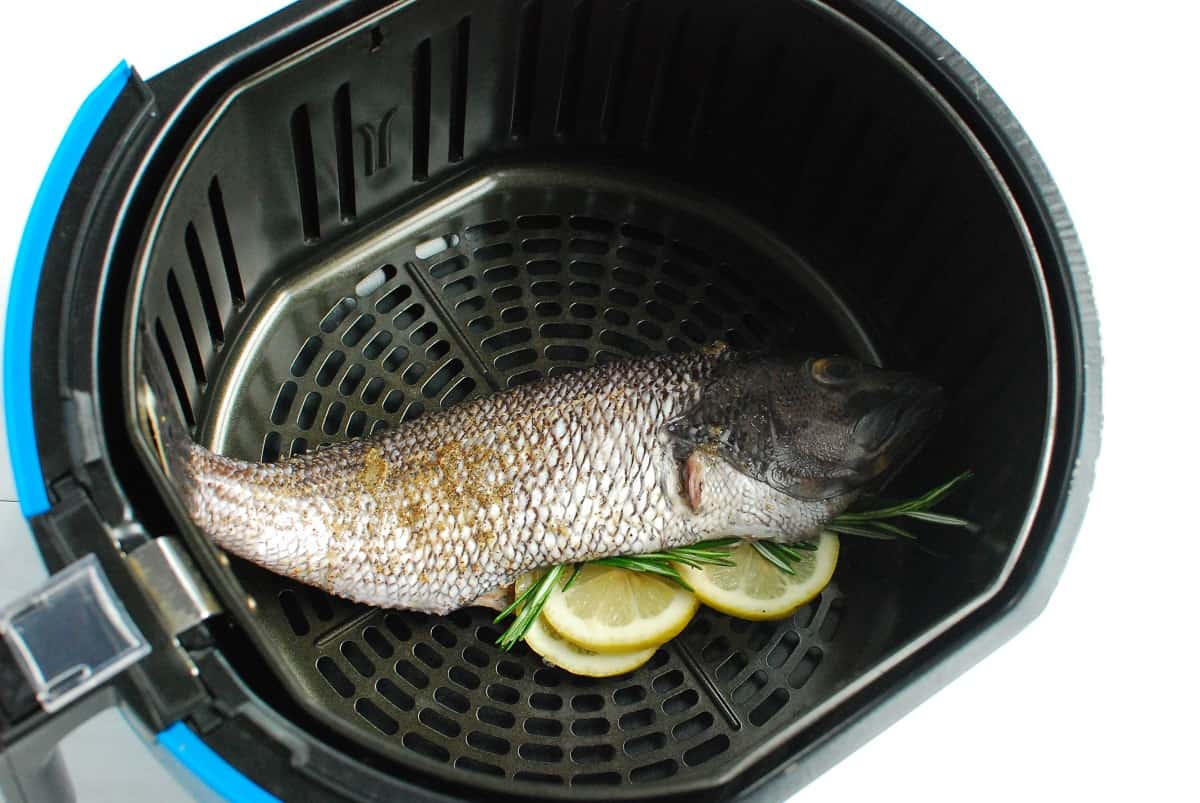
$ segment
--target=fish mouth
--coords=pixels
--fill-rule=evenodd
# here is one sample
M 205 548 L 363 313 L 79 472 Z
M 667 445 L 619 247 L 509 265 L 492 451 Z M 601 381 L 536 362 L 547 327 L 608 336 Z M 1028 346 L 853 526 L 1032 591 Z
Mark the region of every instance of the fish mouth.
M 915 377 L 906 377 L 888 385 L 886 392 L 875 396 L 876 405 L 858 419 L 851 436 L 852 461 L 857 464 L 862 477 L 882 484 L 893 476 L 916 455 L 931 436 L 946 407 L 945 395 L 941 387 L 932 382 Z

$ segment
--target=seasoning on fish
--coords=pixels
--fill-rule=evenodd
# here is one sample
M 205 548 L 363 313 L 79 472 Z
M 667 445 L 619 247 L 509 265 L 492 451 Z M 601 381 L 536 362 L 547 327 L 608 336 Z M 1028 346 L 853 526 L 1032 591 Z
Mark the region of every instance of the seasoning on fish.
M 221 548 L 280 574 L 364 604 L 442 613 L 475 603 L 500 608 L 514 579 L 532 569 L 611 556 L 648 553 L 726 536 L 794 542 L 814 537 L 867 487 L 878 483 L 918 449 L 941 411 L 941 390 L 914 376 L 869 367 L 847 358 L 745 354 L 720 346 L 700 352 L 610 363 L 463 403 L 364 438 L 266 465 L 218 455 L 192 442 L 151 381 L 143 398 L 165 466 L 195 524 Z

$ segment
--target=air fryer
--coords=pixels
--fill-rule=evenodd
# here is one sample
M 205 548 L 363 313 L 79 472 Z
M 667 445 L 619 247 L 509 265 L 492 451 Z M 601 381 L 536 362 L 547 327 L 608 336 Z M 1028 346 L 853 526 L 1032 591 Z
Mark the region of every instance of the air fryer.
M 786 797 L 1013 634 L 1044 606 L 1080 522 L 1098 441 L 1098 345 L 1082 253 L 1055 187 L 1015 120 L 963 59 L 907 11 L 884 0 L 756 0 L 742 4 L 675 0 L 425 0 L 421 2 L 301 2 L 147 81 L 120 67 L 80 113 L 31 220 L 9 311 L 7 404 L 21 501 L 45 558 L 109 614 L 71 619 L 45 595 L 10 614 L 0 670 L 15 682 L 0 700 L 0 749 L 11 759 L 7 795 L 59 788 L 43 748 L 98 707 L 120 703 L 181 763 L 230 800 L 555 799 L 773 800 Z M 185 516 L 139 422 L 138 387 L 146 363 L 169 377 L 174 411 L 202 444 L 238 458 L 271 461 L 379 430 L 467 399 L 616 359 L 701 348 L 718 340 L 747 349 L 788 343 L 924 373 L 946 387 L 951 405 L 933 440 L 889 490 L 918 492 L 968 468 L 976 474 L 951 503 L 979 532 L 922 530 L 920 545 L 847 539 L 833 584 L 786 621 L 749 623 L 705 610 L 643 668 L 614 679 L 580 679 L 548 665 L 523 646 L 500 651 L 489 611 L 469 608 L 441 617 L 352 605 L 220 553 Z M 81 677 L 32 673 L 38 650 L 12 647 L 15 621 L 41 609 L 46 627 L 108 634 Z

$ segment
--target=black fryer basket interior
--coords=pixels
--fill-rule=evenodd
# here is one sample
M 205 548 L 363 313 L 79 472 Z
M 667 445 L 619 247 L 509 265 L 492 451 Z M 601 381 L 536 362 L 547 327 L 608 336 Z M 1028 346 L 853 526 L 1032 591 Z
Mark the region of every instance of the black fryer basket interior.
M 268 701 L 284 696 L 315 722 L 403 773 L 405 766 L 463 789 L 599 797 L 730 791 L 769 771 L 775 752 L 900 650 L 987 593 L 1015 555 L 1041 463 L 1047 416 L 1046 328 L 1029 245 L 1008 199 L 965 129 L 917 78 L 860 28 L 820 3 L 765 0 L 745 4 L 665 2 L 454 2 L 400 4 L 253 77 L 224 99 L 197 133 L 164 190 L 141 252 L 129 347 L 142 358 L 164 362 L 185 419 L 200 440 L 237 457 L 271 460 L 395 424 L 442 405 L 603 361 L 724 341 L 749 348 L 784 341 L 817 351 L 836 350 L 925 373 L 947 386 L 954 404 L 935 440 L 893 490 L 914 490 L 971 466 L 980 476 L 958 500 L 960 511 L 984 526 L 980 536 L 927 532 L 927 552 L 876 542 L 846 542 L 834 584 L 815 602 L 783 622 L 745 623 L 705 611 L 643 669 L 611 680 L 578 679 L 545 665 L 523 646 L 502 654 L 486 612 L 470 609 L 439 618 L 351 606 L 236 560 L 225 562 L 184 522 L 181 529 L 224 594 L 239 629 L 226 654 Z

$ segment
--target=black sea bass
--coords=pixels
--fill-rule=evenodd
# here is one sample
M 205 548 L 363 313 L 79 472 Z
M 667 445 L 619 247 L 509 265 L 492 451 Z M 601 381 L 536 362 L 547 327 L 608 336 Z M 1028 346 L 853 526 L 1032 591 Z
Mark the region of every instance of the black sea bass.
M 842 357 L 811 358 L 744 354 L 718 346 L 704 352 L 606 364 L 464 403 L 362 439 L 267 465 L 222 457 L 191 442 L 173 418 L 155 407 L 153 392 L 146 396 L 166 467 L 193 520 L 217 545 L 256 564 L 334 594 L 371 605 L 442 613 L 471 604 L 498 604 L 517 576 L 536 568 L 609 556 L 648 553 L 728 535 L 792 542 L 813 538 L 865 488 L 881 481 L 919 448 L 941 411 L 941 392 L 936 385 L 910 375 L 876 369 Z

